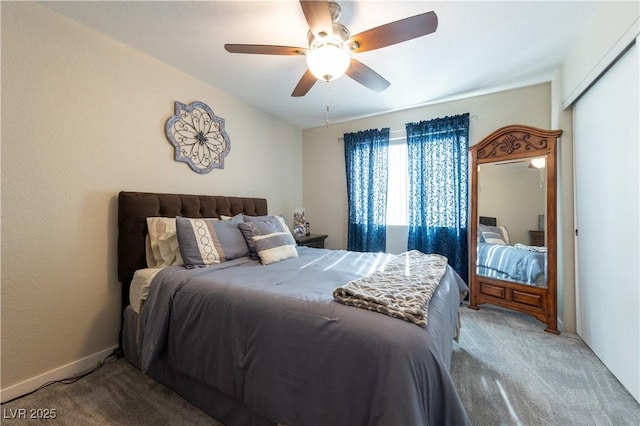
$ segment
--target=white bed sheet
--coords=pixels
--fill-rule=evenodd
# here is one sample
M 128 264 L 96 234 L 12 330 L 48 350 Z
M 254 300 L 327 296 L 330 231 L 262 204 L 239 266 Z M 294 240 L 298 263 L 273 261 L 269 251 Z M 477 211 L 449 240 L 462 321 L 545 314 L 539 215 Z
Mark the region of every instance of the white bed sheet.
M 158 272 L 165 268 L 144 268 L 136 271 L 131 282 L 129 299 L 132 309 L 138 314 L 144 302 L 148 296 L 150 287 L 153 279 Z

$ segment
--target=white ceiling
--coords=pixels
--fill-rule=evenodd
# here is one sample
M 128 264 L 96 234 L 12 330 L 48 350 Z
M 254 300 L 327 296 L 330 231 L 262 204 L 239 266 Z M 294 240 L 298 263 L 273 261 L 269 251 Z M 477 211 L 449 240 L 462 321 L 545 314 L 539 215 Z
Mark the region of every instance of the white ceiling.
M 489 2 L 483 1 L 339 1 L 342 8 L 341 22 L 354 34 L 393 21 L 432 10 L 438 15 L 439 26 L 434 34 L 373 51 L 354 54 L 356 58 L 376 71 L 392 84 L 384 92 L 376 93 L 345 76 L 330 83 L 317 82 L 306 96 L 297 99 L 290 95 L 306 68 L 305 57 L 235 54 L 225 52 L 224 43 L 263 44 L 307 47 L 307 23 L 297 0 L 282 1 L 104 2 L 46 2 L 42 4 L 214 86 L 241 100 L 302 129 L 325 125 L 327 104 L 330 104 L 329 121 L 336 122 L 484 93 L 548 81 L 576 43 L 600 2 L 556 1 Z M 186 99 L 179 101 L 188 102 L 207 99 Z

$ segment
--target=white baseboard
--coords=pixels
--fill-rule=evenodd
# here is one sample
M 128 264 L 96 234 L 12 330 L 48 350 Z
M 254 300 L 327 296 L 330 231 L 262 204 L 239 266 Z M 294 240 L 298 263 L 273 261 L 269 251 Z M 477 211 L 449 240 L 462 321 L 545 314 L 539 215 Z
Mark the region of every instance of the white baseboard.
M 117 345 L 78 360 L 49 371 L 32 378 L 0 390 L 0 399 L 2 403 L 9 400 L 22 396 L 32 391 L 49 382 L 76 376 L 91 370 L 98 365 L 98 363 L 113 353 L 113 351 L 119 346 Z

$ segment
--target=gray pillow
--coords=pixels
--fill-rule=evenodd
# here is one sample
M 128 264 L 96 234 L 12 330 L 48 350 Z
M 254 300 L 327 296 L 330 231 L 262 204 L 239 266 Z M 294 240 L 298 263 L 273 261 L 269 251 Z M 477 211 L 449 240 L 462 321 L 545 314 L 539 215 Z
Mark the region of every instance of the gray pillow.
M 482 232 L 482 238 L 485 243 L 492 244 L 497 244 L 504 245 L 506 244 L 503 238 L 502 239 L 502 235 L 494 232 Z
M 290 231 L 284 219 L 281 215 L 267 215 L 257 216 L 243 215 L 243 219 L 244 223 L 259 222 L 267 220 L 277 219 L 280 223 L 283 230 Z M 256 251 L 255 244 L 252 237 L 248 235 L 241 229 L 247 243 L 249 251 L 249 255 L 252 259 L 256 260 L 260 260 L 260 258 Z
M 493 233 L 497 234 L 497 238 L 501 239 L 503 244 L 509 244 L 510 240 L 507 229 L 502 226 L 490 226 L 479 224 L 478 227 L 478 242 L 484 242 L 491 243 L 485 239 L 485 233 Z M 492 238 L 496 238 L 496 236 L 492 236 Z
M 252 256 L 256 256 L 262 263 L 266 265 L 286 259 L 299 256 L 296 249 L 296 243 L 288 228 L 281 217 L 275 216 L 268 216 L 259 218 L 239 224 L 238 226 L 244 236 Z
M 196 219 L 176 217 L 176 228 L 180 251 L 185 267 L 189 268 L 200 267 L 223 262 L 241 257 L 247 256 L 249 252 L 245 239 L 237 226 L 243 222 L 243 215 L 237 215 L 229 220 L 206 219 L 202 218 Z

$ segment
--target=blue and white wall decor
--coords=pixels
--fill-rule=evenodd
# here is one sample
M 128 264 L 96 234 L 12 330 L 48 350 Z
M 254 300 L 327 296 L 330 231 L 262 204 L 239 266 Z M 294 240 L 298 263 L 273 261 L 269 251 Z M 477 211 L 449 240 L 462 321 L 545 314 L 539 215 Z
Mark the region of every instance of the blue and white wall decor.
M 188 105 L 175 101 L 175 114 L 167 120 L 165 127 L 166 136 L 175 149 L 175 161 L 185 162 L 196 172 L 201 174 L 208 173 L 215 168 L 224 169 L 224 159 L 230 151 L 230 140 L 224 129 L 224 119 L 216 116 L 209 106 L 201 102 L 194 102 Z

